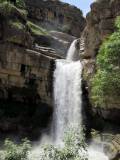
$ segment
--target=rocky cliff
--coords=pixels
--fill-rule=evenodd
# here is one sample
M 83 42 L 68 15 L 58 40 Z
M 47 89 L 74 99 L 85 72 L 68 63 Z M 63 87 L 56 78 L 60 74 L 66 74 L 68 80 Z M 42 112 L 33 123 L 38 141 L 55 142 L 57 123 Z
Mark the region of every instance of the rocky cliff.
M 75 7 L 69 5 L 58 1 L 32 1 L 34 0 L 26 1 L 27 7 L 23 7 L 7 2 L 0 3 L 0 135 L 6 137 L 6 134 L 11 135 L 15 134 L 16 136 L 23 137 L 27 136 L 31 138 L 36 137 L 49 125 L 52 113 L 53 107 L 53 73 L 55 66 L 55 60 L 61 58 L 62 58 L 59 53 L 63 56 L 70 44 L 75 38 L 75 35 L 79 37 L 85 25 L 85 21 L 80 10 Z M 51 31 L 51 27 L 55 29 L 54 31 Z M 29 10 L 27 12 L 26 8 Z
M 96 72 L 97 68 L 96 67 L 96 57 L 98 53 L 99 48 L 102 43 L 109 35 L 115 31 L 115 27 L 114 25 L 116 17 L 120 15 L 120 9 L 119 11 L 120 5 L 120 1 L 118 0 L 99 0 L 91 4 L 91 11 L 88 13 L 86 18 L 87 24 L 82 36 L 84 43 L 84 50 L 82 50 L 82 55 L 84 67 L 83 75 L 86 82 L 87 81 L 89 96 L 90 98 L 91 96 L 91 79 Z M 111 121 L 116 123 L 119 124 L 120 116 L 119 118 L 120 112 L 120 106 L 119 97 L 117 100 L 112 97 L 111 98 L 109 97 L 110 98 L 107 102 L 105 107 L 101 106 L 97 108 L 92 104 L 92 107 L 93 115 L 97 117 L 102 117 L 103 119 Z
M 43 128 L 47 125 L 49 120 L 52 113 L 52 88 L 54 64 L 55 59 L 60 57 L 56 55 L 55 50 L 50 48 L 38 46 L 34 45 L 34 37 L 31 32 L 32 29 L 28 22 L 26 10 L 18 8 L 10 3 L 5 2 L 0 4 L 0 116 L 0 134 L 13 133 L 13 132 L 20 136 L 25 136 L 24 134 L 28 133 L 31 138 L 33 134 L 37 134 L 40 130 L 40 127 Z M 36 30 L 40 32 L 39 28 Z
M 114 26 L 115 20 L 118 15 L 120 15 L 120 11 L 119 9 L 120 5 L 120 1 L 116 0 L 98 0 L 98 1 L 91 4 L 91 10 L 87 15 L 86 19 L 87 23 L 87 25 L 84 32 L 85 36 L 85 55 L 87 56 L 94 57 L 97 55 L 99 47 L 102 41 L 107 37 L 113 32 L 115 28 Z
M 60 2 L 61 1 L 56 1 L 46 0 L 48 1 L 40 0 L 34 0 L 36 1 L 30 0 L 26 0 L 26 3 L 28 10 L 29 15 L 28 13 L 29 18 L 34 20 L 34 21 L 43 26 L 49 30 L 56 30 L 68 33 L 76 37 L 79 37 L 84 28 L 85 24 L 85 19 L 83 18 L 81 10 L 77 8 L 66 3 Z
M 49 47 L 51 47 L 55 49 L 57 53 L 58 54 L 64 57 L 66 57 L 66 53 L 71 43 L 76 37 L 80 37 L 81 34 L 85 26 L 85 19 L 82 14 L 81 10 L 77 8 L 66 3 L 64 3 L 60 1 L 56 1 L 46 0 L 48 1 L 40 0 L 34 0 L 36 1 L 30 0 L 26 0 L 26 4 L 28 12 L 28 16 L 30 20 L 39 26 L 42 27 L 47 30 L 48 34 L 47 36 L 41 35 L 43 36 L 39 35 L 35 36 L 35 42 L 40 43 L 40 46 L 42 41 L 45 42 L 49 42 Z

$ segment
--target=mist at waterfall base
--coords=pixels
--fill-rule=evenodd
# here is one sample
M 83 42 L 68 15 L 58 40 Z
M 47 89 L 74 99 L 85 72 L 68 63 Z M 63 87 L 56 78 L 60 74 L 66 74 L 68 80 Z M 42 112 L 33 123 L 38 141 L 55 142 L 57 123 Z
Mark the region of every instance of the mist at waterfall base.
M 81 82 L 82 80 L 82 65 L 79 59 L 79 51 L 76 47 L 77 40 L 74 40 L 70 47 L 68 51 L 66 60 L 56 60 L 56 68 L 54 72 L 54 107 L 53 122 L 51 127 L 51 131 L 50 135 L 46 135 L 44 134 L 39 144 L 35 146 L 30 154 L 29 159 L 32 160 L 40 160 L 40 157 L 42 153 L 41 145 L 49 143 L 47 144 L 60 145 L 60 146 L 64 145 L 63 143 L 63 139 L 64 133 L 68 127 L 72 126 L 77 128 L 78 127 L 82 129 L 82 96 Z M 104 154 L 102 150 L 102 148 L 97 147 L 92 144 L 88 147 L 88 159 L 91 160 L 108 160 L 108 159 Z M 82 134 L 79 136 L 83 136 Z

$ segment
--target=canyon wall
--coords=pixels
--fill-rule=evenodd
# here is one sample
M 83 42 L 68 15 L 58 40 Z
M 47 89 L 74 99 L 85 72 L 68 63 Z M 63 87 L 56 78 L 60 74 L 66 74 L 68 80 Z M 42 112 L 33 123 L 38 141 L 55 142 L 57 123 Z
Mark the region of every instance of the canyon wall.
M 53 110 L 53 74 L 55 67 L 55 60 L 61 58 L 60 53 L 64 56 L 66 51 L 69 46 L 71 41 L 75 40 L 75 36 L 79 37 L 85 25 L 85 20 L 82 15 L 81 11 L 75 7 L 58 1 L 48 1 L 30 0 L 28 1 L 26 0 L 26 8 L 19 8 L 9 3 L 0 3 L 0 135 L 4 137 L 11 135 L 22 137 L 36 138 L 46 129 L 48 129 L 49 124 L 51 121 L 51 117 Z M 50 31 L 53 27 L 54 31 Z M 7 8 L 8 12 L 5 12 Z M 46 27 L 46 30 L 42 29 Z M 64 30 L 59 30 L 62 28 Z
M 76 37 L 79 37 L 84 28 L 85 24 L 85 19 L 83 18 L 81 10 L 76 7 L 69 5 L 69 4 L 58 1 L 53 1 L 49 0 L 45 1 L 41 0 L 26 0 L 26 4 L 28 9 L 28 15 L 30 19 L 32 19 L 38 24 L 42 25 L 49 30 L 56 30 L 64 32 L 66 32 Z
M 101 43 L 107 37 L 112 33 L 115 29 L 114 25 L 116 17 L 120 15 L 120 11 L 119 9 L 120 5 L 120 1 L 116 0 L 98 0 L 98 1 L 91 4 L 91 10 L 87 15 L 86 17 L 87 25 L 84 32 L 85 40 L 85 56 L 89 56 L 94 58 L 97 55 L 99 47 Z
M 82 37 L 84 41 L 84 50 L 82 53 L 83 62 L 84 66 L 84 74 L 83 72 L 84 79 L 87 83 L 88 90 L 89 94 L 89 98 L 91 99 L 91 79 L 94 75 L 95 74 L 97 69 L 96 66 L 96 57 L 98 53 L 99 48 L 102 43 L 109 35 L 115 31 L 115 25 L 114 27 L 115 21 L 115 20 L 120 14 L 120 1 L 118 0 L 99 0 L 91 4 L 91 10 L 87 15 L 86 19 L 87 23 L 86 27 L 83 33 Z M 109 97 L 109 102 L 108 100 L 105 107 L 101 106 L 96 108 L 92 103 L 92 109 L 94 116 L 98 117 L 99 116 L 103 118 L 104 119 L 120 124 L 120 116 L 119 118 L 120 112 L 120 102 L 119 98 L 116 100 L 113 95 L 113 97 Z
M 3 10 L 0 10 L 0 116 L 0 134 L 5 136 L 7 134 L 13 134 L 13 131 L 16 135 L 23 136 L 30 136 L 30 138 L 37 137 L 35 136 L 40 135 L 41 130 L 50 122 L 50 118 L 52 113 L 53 102 L 53 98 L 52 94 L 53 86 L 52 84 L 53 80 L 53 72 L 55 65 L 55 59 L 61 57 L 58 57 L 53 49 L 45 47 L 35 46 L 33 42 L 34 38 L 31 34 L 30 29 L 27 22 L 27 17 L 25 11 L 21 10 L 10 4 L 7 7 L 11 8 L 11 12 L 6 13 L 6 4 L 3 4 Z

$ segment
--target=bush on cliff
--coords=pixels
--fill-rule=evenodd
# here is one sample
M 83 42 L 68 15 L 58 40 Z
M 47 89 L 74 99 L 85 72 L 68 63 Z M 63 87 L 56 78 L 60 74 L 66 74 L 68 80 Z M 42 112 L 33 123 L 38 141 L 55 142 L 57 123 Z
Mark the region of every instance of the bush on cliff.
M 116 105 L 119 99 L 120 93 L 120 17 L 118 17 L 115 24 L 116 28 L 116 31 L 104 42 L 103 43 L 99 51 L 99 53 L 97 57 L 97 72 L 93 78 L 92 81 L 92 90 L 91 95 L 92 101 L 95 105 L 96 106 L 107 106 L 107 104 L 109 104 L 113 102 L 116 102 Z

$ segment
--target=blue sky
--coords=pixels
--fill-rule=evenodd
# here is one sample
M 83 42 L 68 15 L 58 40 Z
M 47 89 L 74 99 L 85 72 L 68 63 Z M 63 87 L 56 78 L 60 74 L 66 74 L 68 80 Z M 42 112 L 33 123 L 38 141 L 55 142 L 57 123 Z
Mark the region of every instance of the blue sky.
M 82 10 L 84 15 L 86 15 L 87 11 L 88 13 L 90 9 L 90 4 L 95 0 L 60 0 L 62 1 L 76 6 Z

